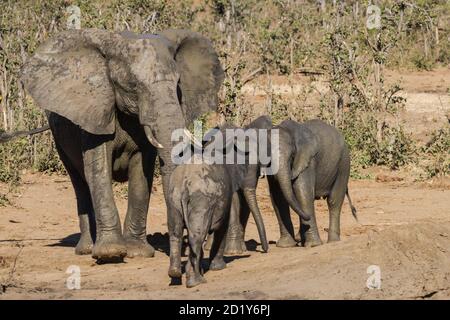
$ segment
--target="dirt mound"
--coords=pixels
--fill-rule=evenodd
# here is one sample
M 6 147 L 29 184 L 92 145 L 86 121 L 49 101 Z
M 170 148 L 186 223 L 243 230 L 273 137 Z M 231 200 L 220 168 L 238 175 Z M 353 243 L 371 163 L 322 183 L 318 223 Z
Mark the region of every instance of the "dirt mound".
M 428 222 L 424 223 L 393 226 L 378 232 L 369 230 L 368 234 L 310 249 L 299 248 L 272 250 L 270 261 L 261 256 L 251 257 L 253 261 L 244 267 L 235 287 L 231 289 L 225 289 L 229 298 L 322 299 L 366 299 L 381 298 L 385 299 L 445 298 L 450 298 L 450 223 L 442 224 Z M 367 273 L 369 265 L 379 267 L 381 278 L 381 288 L 370 290 L 365 283 L 371 275 Z M 256 270 L 263 271 L 259 284 L 255 287 L 254 278 L 247 276 Z M 216 297 L 223 296 L 224 287 Z

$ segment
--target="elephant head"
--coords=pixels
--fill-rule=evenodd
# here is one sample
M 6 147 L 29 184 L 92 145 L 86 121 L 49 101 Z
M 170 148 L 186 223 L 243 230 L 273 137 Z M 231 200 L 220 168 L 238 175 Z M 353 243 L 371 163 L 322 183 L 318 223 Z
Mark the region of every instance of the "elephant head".
M 199 115 L 217 107 L 217 93 L 224 77 L 217 55 L 210 42 L 199 34 L 185 30 L 169 30 L 153 35 L 137 35 L 129 32 L 121 34 L 98 29 L 68 30 L 58 34 L 41 45 L 27 62 L 22 71 L 22 82 L 38 106 L 67 118 L 87 132 L 100 135 L 106 135 L 115 133 L 115 119 L 117 110 L 138 118 L 151 144 L 158 148 L 163 176 L 174 168 L 169 155 L 172 147 L 171 135 L 174 129 L 184 128 Z
M 292 183 L 309 165 L 311 161 L 318 152 L 318 144 L 316 139 L 310 131 L 305 128 L 304 134 L 298 135 L 299 124 L 290 120 L 285 120 L 279 125 L 274 127 L 278 132 L 279 137 L 278 144 L 278 148 L 271 147 L 273 152 L 278 152 L 278 156 L 279 166 L 278 171 L 275 175 L 280 187 L 281 191 L 289 205 L 301 218 L 307 221 L 310 219 L 310 216 L 303 212 L 293 190 Z

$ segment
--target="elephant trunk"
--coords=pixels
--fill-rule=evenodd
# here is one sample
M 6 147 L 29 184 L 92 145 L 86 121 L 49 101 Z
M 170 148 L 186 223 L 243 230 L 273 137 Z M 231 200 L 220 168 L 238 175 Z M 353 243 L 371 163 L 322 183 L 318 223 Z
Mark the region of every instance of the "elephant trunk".
M 290 170 L 285 167 L 280 167 L 278 172 L 276 176 L 280 186 L 282 192 L 290 207 L 303 219 L 307 221 L 310 220 L 310 215 L 307 214 L 302 210 L 293 190 L 292 185 Z
M 255 189 L 251 188 L 246 188 L 243 190 L 244 196 L 245 198 L 254 218 L 256 224 L 260 239 L 263 251 L 267 252 L 269 247 L 266 235 L 265 227 L 263 221 L 262 216 L 258 207 L 256 197 L 256 193 Z

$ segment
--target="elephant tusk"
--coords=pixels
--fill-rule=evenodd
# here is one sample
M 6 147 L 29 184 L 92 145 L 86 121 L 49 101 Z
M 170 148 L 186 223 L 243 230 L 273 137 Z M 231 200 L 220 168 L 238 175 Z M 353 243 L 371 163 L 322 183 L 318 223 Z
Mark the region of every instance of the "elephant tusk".
M 184 129 L 184 133 L 195 146 L 201 149 L 203 148 L 203 146 L 201 142 L 199 142 L 191 132 L 185 128 Z
M 154 136 L 150 127 L 144 126 L 144 130 L 147 137 L 147 138 L 152 145 L 157 148 L 160 149 L 164 148 L 163 145 L 162 145 L 158 142 Z

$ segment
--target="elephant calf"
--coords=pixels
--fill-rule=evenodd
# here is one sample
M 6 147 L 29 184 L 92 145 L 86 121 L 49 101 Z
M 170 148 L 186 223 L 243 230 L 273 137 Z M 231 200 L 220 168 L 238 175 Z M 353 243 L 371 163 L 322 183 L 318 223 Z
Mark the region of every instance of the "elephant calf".
M 330 215 L 329 220 L 328 241 L 338 241 L 340 237 L 340 213 L 345 196 L 347 195 L 353 215 L 356 219 L 356 211 L 351 202 L 348 192 L 348 184 L 350 169 L 350 160 L 348 148 L 341 133 L 335 128 L 319 120 L 311 120 L 300 124 L 290 120 L 286 120 L 273 128 L 279 130 L 279 169 L 276 175 L 268 177 L 273 205 L 280 225 L 280 238 L 276 246 L 283 247 L 291 247 L 297 244 L 293 237 L 293 228 L 289 213 L 289 206 L 296 211 L 302 211 L 311 216 L 309 221 L 302 220 L 298 237 L 304 246 L 314 246 L 322 244 L 317 227 L 314 209 L 314 199 L 326 198 Z
M 215 232 L 214 241 L 210 253 L 210 270 L 219 270 L 225 268 L 225 262 L 223 258 L 224 244 L 223 240 L 226 233 L 228 217 L 231 202 L 232 188 L 231 180 L 225 166 L 215 166 L 203 164 L 179 165 L 172 174 L 169 185 L 169 192 L 172 196 L 169 201 L 169 205 L 177 218 L 169 224 L 169 233 L 173 241 L 174 234 L 177 238 L 177 242 L 180 246 L 176 251 L 170 250 L 170 261 L 169 276 L 176 278 L 181 277 L 181 238 L 183 234 L 184 225 L 188 230 L 189 249 L 189 256 L 186 269 L 186 287 L 193 287 L 205 281 L 202 274 L 201 263 L 203 256 L 202 244 L 208 233 Z
M 182 164 L 175 169 L 170 179 L 169 186 L 169 197 L 168 206 L 170 211 L 174 213 L 169 220 L 170 256 L 169 276 L 173 278 L 181 277 L 181 241 L 184 227 L 188 228 L 188 235 L 190 250 L 186 272 L 187 278 L 187 287 L 193 287 L 204 282 L 200 263 L 203 255 L 203 243 L 207 235 L 214 233 L 214 238 L 210 252 L 210 270 L 219 270 L 225 267 L 223 256 L 226 243 L 225 239 L 229 225 L 230 210 L 233 197 L 238 190 L 244 190 L 243 195 L 245 199 L 250 205 L 250 209 L 255 219 L 263 248 L 266 252 L 268 246 L 263 223 L 260 212 L 256 205 L 255 193 L 248 192 L 247 186 L 254 175 L 256 180 L 256 165 L 249 163 L 248 153 L 244 150 L 237 150 L 236 144 L 232 143 L 232 148 L 214 151 L 217 152 L 231 152 L 234 157 L 234 164 Z M 261 122 L 266 123 L 264 117 L 256 120 L 243 131 L 262 126 Z M 239 152 L 245 157 L 244 163 L 240 164 L 235 160 Z M 226 128 L 222 128 L 222 136 Z M 225 156 L 222 163 L 226 163 Z

